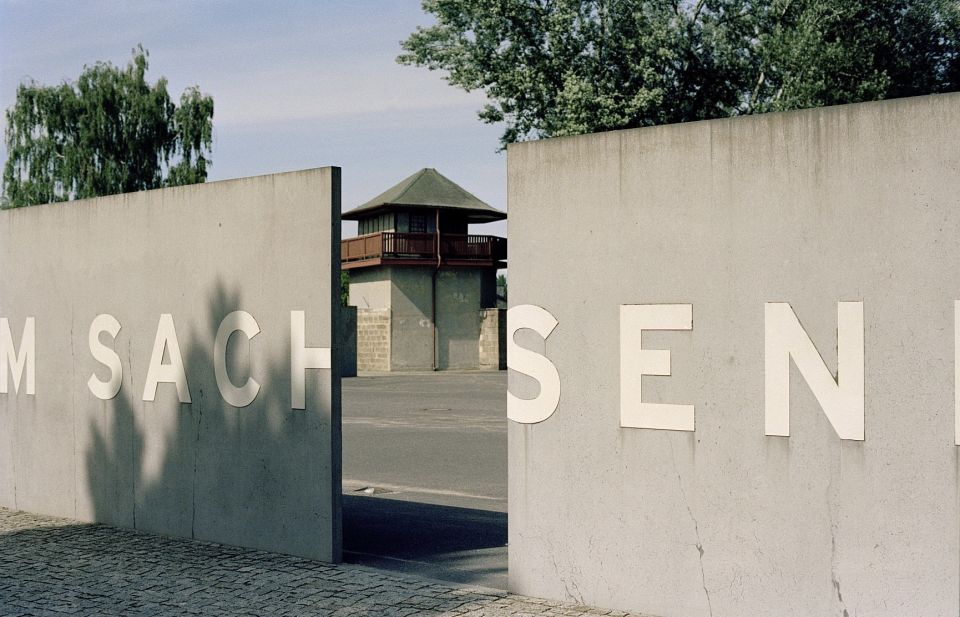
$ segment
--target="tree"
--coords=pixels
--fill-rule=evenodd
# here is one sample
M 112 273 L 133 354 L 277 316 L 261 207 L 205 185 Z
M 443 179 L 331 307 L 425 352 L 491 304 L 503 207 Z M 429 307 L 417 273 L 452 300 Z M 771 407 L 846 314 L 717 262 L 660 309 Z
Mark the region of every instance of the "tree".
M 349 271 L 345 270 L 341 270 L 340 275 L 340 293 L 341 305 L 345 307 L 349 305 L 349 294 L 350 280 Z
M 772 3 L 758 25 L 759 43 L 755 52 L 756 96 L 751 111 L 775 111 L 900 97 L 956 90 L 960 85 L 960 4 L 954 0 L 871 0 L 864 2 L 845 0 L 792 0 Z
M 960 4 L 955 0 L 456 0 L 423 0 L 423 9 L 437 18 L 435 25 L 417 28 L 402 44 L 401 63 L 445 71 L 448 83 L 466 90 L 484 90 L 490 102 L 478 114 L 485 123 L 506 123 L 501 145 L 533 137 L 550 137 L 754 113 L 956 90 L 960 85 Z
M 6 143 L 8 154 L 3 173 L 4 207 L 15 207 L 202 182 L 206 179 L 212 139 L 213 100 L 193 86 L 182 93 L 179 107 L 168 96 L 166 79 L 161 77 L 153 86 L 145 81 L 148 52 L 139 46 L 125 68 L 101 62 L 85 67 L 77 82 L 48 87 L 31 82 L 18 85 L 16 103 L 6 111 Z

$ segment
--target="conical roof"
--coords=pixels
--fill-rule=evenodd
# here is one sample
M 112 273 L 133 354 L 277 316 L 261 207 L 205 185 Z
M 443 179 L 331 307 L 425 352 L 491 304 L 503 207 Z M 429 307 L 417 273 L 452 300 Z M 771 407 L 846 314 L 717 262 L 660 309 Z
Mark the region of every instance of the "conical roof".
M 382 212 L 406 208 L 434 208 L 455 210 L 465 215 L 469 223 L 482 223 L 506 219 L 506 213 L 492 207 L 476 197 L 432 168 L 424 168 L 360 206 L 342 215 L 343 220 L 356 220 Z

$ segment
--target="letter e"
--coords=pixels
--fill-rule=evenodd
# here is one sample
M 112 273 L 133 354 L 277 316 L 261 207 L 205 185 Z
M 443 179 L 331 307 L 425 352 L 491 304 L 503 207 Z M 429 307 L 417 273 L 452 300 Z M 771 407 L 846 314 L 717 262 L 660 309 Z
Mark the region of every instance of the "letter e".
M 644 330 L 692 330 L 692 304 L 650 304 L 646 305 L 620 305 L 620 427 L 686 431 L 695 431 L 695 405 L 648 403 L 642 401 L 641 384 L 643 375 L 667 376 L 671 374 L 670 350 L 647 350 L 642 348 L 642 334 Z

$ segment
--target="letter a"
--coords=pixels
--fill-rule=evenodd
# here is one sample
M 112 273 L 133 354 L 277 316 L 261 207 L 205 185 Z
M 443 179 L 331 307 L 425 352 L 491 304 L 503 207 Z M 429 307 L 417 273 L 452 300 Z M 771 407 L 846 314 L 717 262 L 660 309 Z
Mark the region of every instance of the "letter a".
M 162 314 L 158 323 L 158 327 L 143 394 L 143 401 L 154 401 L 158 383 L 175 383 L 180 403 L 191 403 L 191 398 L 179 345 L 173 320 L 171 314 Z M 164 348 L 168 349 L 170 364 L 162 364 Z

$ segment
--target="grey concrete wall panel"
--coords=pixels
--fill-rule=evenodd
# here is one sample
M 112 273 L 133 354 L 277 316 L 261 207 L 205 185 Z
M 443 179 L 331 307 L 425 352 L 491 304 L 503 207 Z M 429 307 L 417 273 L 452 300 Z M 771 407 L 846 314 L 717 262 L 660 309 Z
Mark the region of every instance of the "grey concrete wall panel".
M 517 341 L 541 349 L 560 371 L 561 397 L 557 412 L 540 424 L 509 423 L 510 585 L 517 592 L 672 617 L 767 615 L 957 616 L 960 612 L 960 518 L 958 514 L 958 450 L 954 443 L 954 301 L 960 297 L 960 95 L 952 94 L 615 132 L 520 144 L 509 147 L 510 304 L 543 306 L 560 322 L 545 343 L 527 329 Z M 831 372 L 837 369 L 837 301 L 863 301 L 865 366 L 865 441 L 840 440 L 795 365 L 790 370 L 790 438 L 764 435 L 764 304 L 788 301 Z M 642 378 L 645 401 L 695 405 L 695 432 L 620 428 L 620 304 L 692 303 L 693 330 L 644 333 L 643 348 L 671 350 L 671 376 Z M 510 390 L 519 396 L 537 396 L 536 388 L 511 370 Z
M 390 339 L 388 345 L 364 346 L 365 341 L 372 342 L 381 325 L 361 317 L 360 325 L 359 362 L 361 370 L 378 370 L 385 363 L 369 354 L 379 355 L 385 351 L 389 353 L 389 368 L 382 370 L 430 370 L 434 368 L 434 344 L 436 348 L 437 369 L 475 369 L 480 367 L 479 342 L 482 318 L 478 308 L 482 306 L 485 290 L 495 290 L 495 272 L 488 268 L 441 267 L 436 274 L 436 300 L 437 332 L 433 329 L 434 293 L 434 268 L 413 266 L 384 266 L 384 267 L 351 270 L 350 303 L 362 311 L 390 308 Z
M 357 375 L 357 345 L 358 323 L 358 309 L 354 306 L 341 307 L 340 335 L 338 347 L 340 357 L 341 377 L 353 377 Z
M 396 266 L 388 269 L 392 282 L 391 299 L 391 335 L 390 358 L 391 370 L 430 370 L 433 366 L 433 357 L 432 282 L 428 269 L 412 266 Z
M 357 268 L 349 271 L 350 278 L 349 295 L 349 304 L 360 309 L 374 309 L 391 308 L 391 284 L 389 278 L 389 268 Z
M 340 558 L 340 383 L 336 349 L 330 369 L 306 370 L 306 410 L 291 409 L 291 311 L 305 312 L 305 346 L 331 348 L 339 317 L 340 169 L 326 168 L 0 212 L 0 316 L 8 319 L 17 345 L 27 317 L 36 318 L 36 393 L 0 393 L 0 506 L 329 560 Z M 229 340 L 225 359 L 230 380 L 239 385 L 252 376 L 262 387 L 251 405 L 239 408 L 228 405 L 220 394 L 214 371 L 214 338 L 223 317 L 238 309 L 252 314 L 261 330 L 253 339 L 236 332 Z M 154 401 L 144 401 L 144 387 L 161 314 L 171 314 L 185 368 L 191 403 L 181 403 L 174 383 L 159 383 Z M 115 339 L 103 333 L 99 340 L 118 354 L 123 375 L 119 395 L 107 401 L 96 398 L 86 384 L 91 375 L 107 381 L 111 371 L 92 357 L 88 340 L 91 322 L 100 313 L 112 314 L 122 325 Z M 162 363 L 174 362 L 168 345 Z
M 481 321 L 480 306 L 483 269 L 477 268 L 451 268 L 440 270 L 437 283 L 437 357 L 438 367 L 444 369 L 476 369 L 480 366 L 478 341 L 480 337 Z

